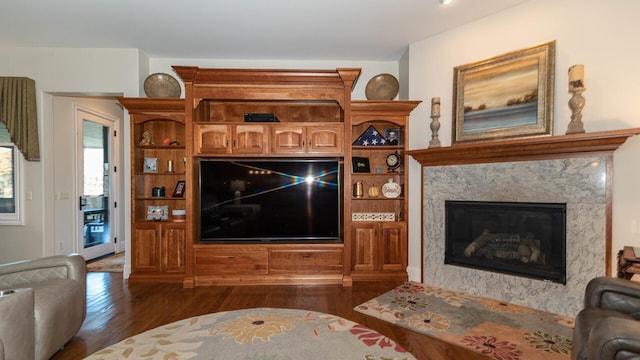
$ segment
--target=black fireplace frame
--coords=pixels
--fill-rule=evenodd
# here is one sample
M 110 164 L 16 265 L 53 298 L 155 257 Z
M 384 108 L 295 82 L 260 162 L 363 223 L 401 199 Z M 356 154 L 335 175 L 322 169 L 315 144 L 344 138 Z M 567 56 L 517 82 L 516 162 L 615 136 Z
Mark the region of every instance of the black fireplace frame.
M 477 269 L 556 283 L 566 284 L 566 223 L 566 203 L 503 202 L 446 200 L 445 205 L 445 264 Z M 512 222 L 523 221 L 530 214 L 537 213 L 549 216 L 550 226 L 552 234 L 546 234 L 554 239 L 548 243 L 543 250 L 547 254 L 551 254 L 552 264 L 524 266 L 516 261 L 503 260 L 499 261 L 484 259 L 473 256 L 465 256 L 461 250 L 461 241 L 455 241 L 463 237 L 470 241 L 477 238 L 481 233 L 478 229 L 478 225 L 464 224 L 456 224 L 451 217 L 460 216 L 462 211 L 487 217 L 487 210 L 497 211 L 503 209 L 507 218 L 512 217 Z M 496 233 L 514 231 L 509 223 L 489 229 L 491 233 Z M 492 222 L 480 219 L 480 224 L 485 225 Z M 507 215 L 507 210 L 511 213 Z

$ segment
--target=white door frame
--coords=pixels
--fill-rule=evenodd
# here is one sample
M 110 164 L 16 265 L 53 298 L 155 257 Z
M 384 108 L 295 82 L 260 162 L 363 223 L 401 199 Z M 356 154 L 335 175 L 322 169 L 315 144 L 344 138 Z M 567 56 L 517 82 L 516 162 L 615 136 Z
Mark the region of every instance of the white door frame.
M 118 126 L 118 119 L 112 116 L 78 104 L 74 104 L 74 110 L 76 135 L 75 139 L 76 145 L 76 163 L 76 194 L 75 199 L 79 199 L 84 193 L 83 154 L 83 122 L 85 119 L 102 125 L 108 127 L 110 132 L 108 149 L 109 153 L 109 211 L 110 243 L 95 246 L 84 249 L 84 219 L 82 211 L 77 206 L 76 227 L 76 234 L 75 251 L 83 255 L 86 259 L 90 259 L 114 252 L 119 252 L 125 250 L 119 248 L 119 242 L 114 241 L 118 233 L 118 208 L 114 207 L 115 202 L 119 197 L 117 176 L 113 171 L 118 165 L 118 147 L 113 135 Z

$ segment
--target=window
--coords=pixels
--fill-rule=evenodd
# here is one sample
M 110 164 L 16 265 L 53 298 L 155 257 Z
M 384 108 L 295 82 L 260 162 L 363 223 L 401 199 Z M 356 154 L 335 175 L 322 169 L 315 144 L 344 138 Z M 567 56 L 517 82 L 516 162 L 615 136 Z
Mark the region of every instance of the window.
M 17 225 L 22 224 L 20 186 L 20 160 L 19 151 L 15 145 L 10 142 L 9 135 L 5 127 L 0 125 L 0 225 Z

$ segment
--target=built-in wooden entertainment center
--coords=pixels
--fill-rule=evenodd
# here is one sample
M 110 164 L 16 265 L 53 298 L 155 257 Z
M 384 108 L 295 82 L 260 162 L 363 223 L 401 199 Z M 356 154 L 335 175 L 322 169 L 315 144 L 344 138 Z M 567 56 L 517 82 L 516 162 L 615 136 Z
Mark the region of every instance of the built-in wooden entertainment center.
M 351 101 L 351 92 L 360 74 L 360 69 L 309 70 L 206 69 L 190 66 L 173 66 L 185 86 L 185 99 L 139 98 L 119 98 L 129 112 L 131 121 L 131 281 L 155 281 L 182 282 L 185 287 L 224 284 L 342 284 L 348 286 L 355 280 L 407 279 L 407 175 L 404 171 L 409 114 L 420 101 L 369 100 Z M 200 162 L 221 159 L 338 159 L 340 165 L 340 237 L 336 242 L 286 241 L 239 243 L 200 241 Z M 400 140 L 392 145 L 375 146 L 351 145 L 371 126 L 380 132 L 392 129 Z M 272 114 L 278 118 L 262 122 L 245 121 L 245 114 Z M 402 191 L 385 197 L 380 190 L 389 181 L 399 184 Z M 353 157 L 368 162 L 368 171 L 353 171 Z M 389 166 L 386 161 L 390 154 L 399 155 L 401 166 Z M 141 142 L 146 131 L 153 135 L 153 144 Z M 173 196 L 179 182 L 184 182 L 184 194 Z M 173 215 L 173 210 L 187 210 L 185 219 Z M 364 194 L 354 194 L 355 183 L 364 190 Z M 162 187 L 165 195 L 155 196 Z M 158 217 L 154 209 L 164 214 Z

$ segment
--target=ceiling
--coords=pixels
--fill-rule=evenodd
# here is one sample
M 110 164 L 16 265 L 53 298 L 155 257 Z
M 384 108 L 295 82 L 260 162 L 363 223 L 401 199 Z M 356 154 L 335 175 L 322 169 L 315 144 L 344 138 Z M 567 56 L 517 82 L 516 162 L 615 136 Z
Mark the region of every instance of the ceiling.
M 70 0 L 60 1 L 38 0 L 2 0 L 0 4 L 0 47 L 125 48 L 137 48 L 151 58 L 310 60 L 342 60 L 397 61 L 411 43 L 514 6 L 527 0 L 456 0 L 450 5 L 442 5 L 439 0 L 185 0 Z

